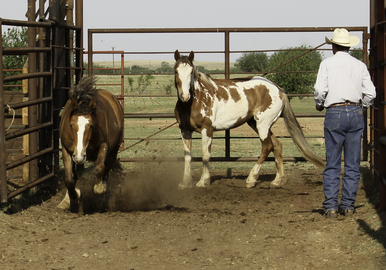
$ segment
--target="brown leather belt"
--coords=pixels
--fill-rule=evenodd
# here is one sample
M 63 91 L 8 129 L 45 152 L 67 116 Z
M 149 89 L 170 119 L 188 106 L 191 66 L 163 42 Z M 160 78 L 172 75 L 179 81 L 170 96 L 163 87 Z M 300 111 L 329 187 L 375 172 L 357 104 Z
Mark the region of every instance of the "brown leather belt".
M 336 103 L 329 106 L 330 107 L 347 106 L 345 105 L 360 105 L 357 103 L 349 102 L 345 102 L 343 103 Z

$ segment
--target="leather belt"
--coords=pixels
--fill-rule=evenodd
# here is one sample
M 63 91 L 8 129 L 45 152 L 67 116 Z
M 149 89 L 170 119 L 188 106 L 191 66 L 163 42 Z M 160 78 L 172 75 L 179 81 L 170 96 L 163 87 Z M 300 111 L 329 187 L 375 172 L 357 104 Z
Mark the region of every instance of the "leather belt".
M 361 105 L 358 103 L 349 102 L 346 102 L 342 103 L 336 103 L 329 106 L 329 108 L 332 107 L 344 106 L 349 105 Z

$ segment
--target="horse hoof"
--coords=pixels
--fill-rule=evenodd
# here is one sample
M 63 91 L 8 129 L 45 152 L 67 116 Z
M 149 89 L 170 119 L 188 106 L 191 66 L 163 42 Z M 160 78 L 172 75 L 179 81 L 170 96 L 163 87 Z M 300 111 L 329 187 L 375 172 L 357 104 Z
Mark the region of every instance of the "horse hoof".
M 206 181 L 199 181 L 196 185 L 196 187 L 209 187 L 210 186 L 210 182 Z
M 247 188 L 254 188 L 256 184 L 256 182 L 247 182 L 246 185 Z
M 190 183 L 191 184 L 180 183 L 178 186 L 179 189 L 183 189 L 192 188 L 192 184 Z
M 64 200 L 59 204 L 58 203 L 57 207 L 63 210 L 71 209 L 70 208 L 70 203 L 68 201 L 64 201 Z
M 282 186 L 279 184 L 275 183 L 271 183 L 270 186 L 270 188 L 279 188 Z
M 105 193 L 107 189 L 107 185 L 105 184 L 98 184 L 94 186 L 94 193 L 98 195 L 102 195 L 105 194 Z
M 279 188 L 283 186 L 286 182 L 286 179 L 284 178 L 280 178 L 282 179 L 275 180 L 271 182 L 270 187 L 273 188 Z

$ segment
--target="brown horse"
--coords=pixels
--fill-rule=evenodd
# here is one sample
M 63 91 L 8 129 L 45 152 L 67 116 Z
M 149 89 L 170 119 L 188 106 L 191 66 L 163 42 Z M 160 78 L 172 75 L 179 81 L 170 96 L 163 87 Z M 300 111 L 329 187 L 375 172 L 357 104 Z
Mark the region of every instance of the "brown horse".
M 283 114 L 287 129 L 293 140 L 304 157 L 309 161 L 319 167 L 324 167 L 324 161 L 314 153 L 309 146 L 295 117 L 286 94 L 274 83 L 262 77 L 228 80 L 212 78 L 208 75 L 198 72 L 193 64 L 194 56 L 193 50 L 189 56 L 181 56 L 177 49 L 175 53 L 175 86 L 177 90 L 178 100 L 175 109 L 175 115 L 179 125 L 183 141 L 185 156 L 185 167 L 183 179 L 179 186 L 181 188 L 187 188 L 192 186 L 191 177 L 191 150 L 192 144 L 191 140 L 193 130 L 202 134 L 202 150 L 203 170 L 201 178 L 197 184 L 198 188 L 210 185 L 210 176 L 208 163 L 210 158 L 212 140 L 214 131 L 231 129 L 246 123 L 259 135 L 262 145 L 262 152 L 257 162 L 246 179 L 247 187 L 255 187 L 261 166 L 269 153 L 273 151 L 276 163 L 277 174 L 275 178 L 271 183 L 271 187 L 279 187 L 285 184 L 286 180 L 283 167 L 282 147 L 281 142 L 271 133 L 271 128 L 278 118 Z
M 63 209 L 70 209 L 73 211 L 78 211 L 81 194 L 80 190 L 76 188 L 77 177 L 75 165 L 83 165 L 86 159 L 95 163 L 95 172 L 97 183 L 94 187 L 95 194 L 103 195 L 106 191 L 106 184 L 110 169 L 121 169 L 117 158 L 117 153 L 123 138 L 123 131 L 124 125 L 123 110 L 120 104 L 113 94 L 107 91 L 94 88 L 95 80 L 93 77 L 83 77 L 79 83 L 69 91 L 69 99 L 64 108 L 61 118 L 59 133 L 61 139 L 63 160 L 65 169 L 65 184 L 67 188 L 66 196 L 58 206 Z

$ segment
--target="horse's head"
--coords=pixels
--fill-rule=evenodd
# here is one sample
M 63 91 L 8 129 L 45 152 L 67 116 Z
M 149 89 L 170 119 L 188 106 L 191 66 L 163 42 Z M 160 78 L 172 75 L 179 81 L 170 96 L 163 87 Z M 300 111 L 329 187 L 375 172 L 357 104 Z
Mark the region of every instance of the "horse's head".
M 86 150 L 88 146 L 92 131 L 92 119 L 90 115 L 72 115 L 71 118 L 70 123 L 73 134 L 73 139 L 74 137 L 73 143 L 74 149 L 73 153 L 72 158 L 75 164 L 83 164 L 86 159 Z
M 95 100 L 88 100 L 88 102 L 79 103 L 78 107 L 75 109 L 71 115 L 70 122 L 70 126 L 72 134 L 73 140 L 73 150 L 72 158 L 75 164 L 83 164 L 86 159 L 86 150 L 89 144 L 90 139 L 92 134 L 93 124 L 93 112 L 95 108 Z
M 190 100 L 192 93 L 190 92 L 192 88 L 193 89 L 195 69 L 193 63 L 194 57 L 194 53 L 192 50 L 189 56 L 181 56 L 178 50 L 176 50 L 174 55 L 176 62 L 174 69 L 175 71 L 175 86 L 177 90 L 178 97 L 182 102 L 186 102 Z

